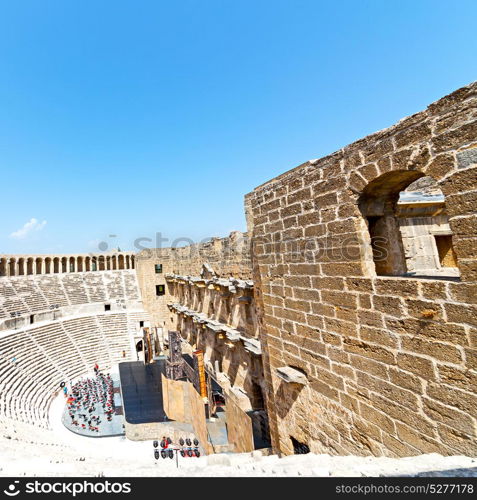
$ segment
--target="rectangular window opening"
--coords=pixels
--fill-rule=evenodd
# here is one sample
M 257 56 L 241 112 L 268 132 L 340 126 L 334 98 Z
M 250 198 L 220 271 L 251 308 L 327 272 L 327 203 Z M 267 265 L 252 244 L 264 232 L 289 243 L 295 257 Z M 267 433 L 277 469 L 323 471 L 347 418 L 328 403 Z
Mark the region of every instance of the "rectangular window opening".
M 452 241 L 452 235 L 434 235 L 435 240 L 438 252 L 439 260 L 441 267 L 457 267 L 457 261 L 455 253 L 453 248 Z

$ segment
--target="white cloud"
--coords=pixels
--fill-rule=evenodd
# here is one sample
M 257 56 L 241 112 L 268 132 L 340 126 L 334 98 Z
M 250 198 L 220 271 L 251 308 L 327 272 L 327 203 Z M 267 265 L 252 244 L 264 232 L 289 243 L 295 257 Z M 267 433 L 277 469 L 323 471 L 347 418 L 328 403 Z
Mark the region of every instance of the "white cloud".
M 19 229 L 15 231 L 10 234 L 10 238 L 19 239 L 23 239 L 27 237 L 30 232 L 35 231 L 39 231 L 43 229 L 47 223 L 46 219 L 41 222 L 39 222 L 36 218 L 32 218 L 27 222 Z

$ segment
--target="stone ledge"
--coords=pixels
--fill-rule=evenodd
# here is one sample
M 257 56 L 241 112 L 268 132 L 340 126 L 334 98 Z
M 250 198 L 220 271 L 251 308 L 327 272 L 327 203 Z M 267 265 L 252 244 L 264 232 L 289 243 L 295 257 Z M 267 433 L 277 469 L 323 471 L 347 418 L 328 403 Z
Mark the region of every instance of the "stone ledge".
M 288 383 L 303 385 L 307 385 L 308 380 L 305 374 L 300 371 L 289 366 L 281 367 L 276 368 L 276 372 L 278 377 Z

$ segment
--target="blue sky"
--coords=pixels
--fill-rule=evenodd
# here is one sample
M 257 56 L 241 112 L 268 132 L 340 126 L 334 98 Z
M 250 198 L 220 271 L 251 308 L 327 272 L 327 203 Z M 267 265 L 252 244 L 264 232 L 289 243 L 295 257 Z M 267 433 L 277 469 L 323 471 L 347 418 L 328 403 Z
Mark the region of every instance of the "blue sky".
M 195 241 L 244 229 L 243 196 L 258 185 L 311 158 L 318 158 L 424 108 L 427 104 L 477 78 L 476 1 L 405 0 L 367 1 L 233 0 L 130 1 L 0 0 L 0 210 L 0 253 L 64 253 L 96 250 L 99 241 L 131 250 L 135 239 L 161 233 L 171 241 L 182 236 Z

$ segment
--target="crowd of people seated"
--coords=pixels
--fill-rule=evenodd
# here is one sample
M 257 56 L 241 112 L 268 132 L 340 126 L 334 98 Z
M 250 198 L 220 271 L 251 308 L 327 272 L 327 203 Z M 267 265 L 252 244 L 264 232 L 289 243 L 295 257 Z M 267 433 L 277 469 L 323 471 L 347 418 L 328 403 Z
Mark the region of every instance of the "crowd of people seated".
M 95 364 L 95 378 L 90 378 L 82 379 L 73 384 L 70 390 L 65 389 L 65 395 L 67 399 L 68 412 L 71 419 L 71 424 L 84 430 L 88 429 L 90 431 L 99 433 L 99 427 L 102 421 L 102 416 L 110 423 L 115 410 L 114 403 L 114 392 L 113 381 L 109 373 L 103 374 Z

